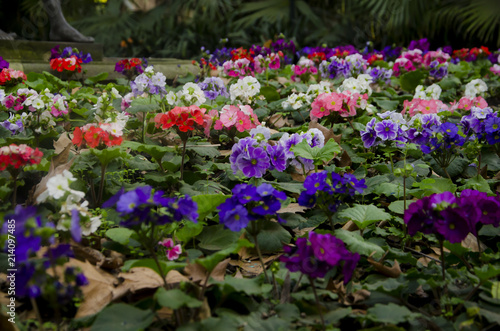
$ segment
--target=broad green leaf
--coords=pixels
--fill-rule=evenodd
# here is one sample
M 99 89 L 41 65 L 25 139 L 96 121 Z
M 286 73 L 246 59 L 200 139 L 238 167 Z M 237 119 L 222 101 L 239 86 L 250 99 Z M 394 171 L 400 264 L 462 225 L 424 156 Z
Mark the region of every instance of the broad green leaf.
M 192 199 L 197 203 L 198 207 L 198 212 L 199 216 L 198 221 L 203 221 L 208 215 L 216 210 L 218 206 L 222 204 L 226 199 L 231 197 L 227 195 L 215 194 L 207 194 L 205 195 L 201 195 L 193 196 Z
M 400 84 L 402 89 L 408 92 L 409 92 L 413 93 L 416 87 L 421 84 L 425 76 L 424 73 L 420 70 L 414 70 L 416 71 L 411 71 L 403 74 L 400 78 Z
M 398 200 L 400 201 L 395 201 L 391 203 L 387 208 L 395 213 L 403 215 L 405 210 L 404 209 L 404 201 Z M 408 205 L 412 202 L 407 200 L 406 203 L 407 208 L 408 206 Z
M 280 96 L 275 87 L 271 86 L 262 86 L 260 90 L 260 94 L 262 94 L 264 96 L 268 103 L 275 101 L 280 99 Z
M 488 183 L 481 175 L 478 175 L 471 178 L 465 180 L 465 184 L 461 186 L 460 185 L 460 190 L 469 189 L 477 190 L 483 192 L 490 194 L 494 194 L 493 193 Z
M 446 178 L 427 178 L 419 182 L 415 182 L 412 184 L 420 189 L 418 190 L 412 190 L 412 194 L 420 198 L 423 196 L 428 196 L 434 193 L 442 193 L 448 191 L 453 193 L 456 191 L 457 187 L 450 179 Z
M 120 147 L 111 147 L 103 150 L 99 150 L 94 148 L 90 149 L 90 152 L 98 158 L 102 165 L 106 166 L 112 161 L 118 158 L 124 158 L 128 156 L 129 154 L 124 150 Z
M 183 227 L 178 230 L 175 232 L 175 236 L 182 242 L 187 242 L 194 237 L 195 237 L 201 233 L 204 227 L 203 224 L 200 223 L 186 222 Z
M 376 222 L 390 219 L 391 215 L 385 212 L 384 210 L 373 205 L 363 205 L 355 204 L 355 207 L 350 208 L 346 209 L 339 213 L 339 216 L 346 218 L 353 221 L 360 229 L 364 229 L 369 225 Z
M 385 251 L 379 246 L 373 243 L 365 241 L 363 237 L 361 237 L 359 233 L 355 232 L 348 231 L 341 229 L 337 229 L 335 232 L 335 236 L 344 241 L 350 251 L 358 253 L 361 255 L 370 256 L 374 252 L 376 253 L 372 256 L 376 259 L 381 258 Z
M 139 112 L 151 112 L 160 108 L 157 102 L 155 101 L 150 101 L 149 99 L 145 98 L 139 98 L 133 100 L 130 107 L 128 109 L 127 107 L 127 112 L 131 114 L 135 114 Z
M 201 306 L 202 302 L 186 294 L 179 289 L 166 290 L 164 287 L 160 287 L 155 294 L 155 298 L 160 305 L 172 309 L 178 309 L 185 306 L 191 308 L 196 308 Z
M 123 228 L 119 227 L 121 228 L 113 228 L 106 231 L 106 236 L 110 238 L 110 239 L 119 243 L 123 245 L 127 245 L 129 242 L 131 236 L 135 233 L 133 230 L 127 228 Z
M 268 284 L 263 284 L 262 278 L 257 277 L 255 278 L 236 278 L 232 276 L 226 276 L 223 282 L 216 282 L 223 290 L 223 292 L 229 294 L 234 291 L 238 292 L 242 292 L 248 295 L 261 295 L 267 293 L 272 289 L 272 285 Z
M 493 265 L 484 265 L 481 267 L 474 267 L 474 271 L 477 277 L 483 282 L 498 276 L 499 274 L 500 276 L 500 267 Z
M 375 98 L 372 100 L 382 109 L 382 113 L 384 111 L 390 111 L 394 110 L 398 107 L 399 103 L 398 101 L 389 100 L 385 99 Z
M 303 157 L 307 159 L 313 160 L 314 164 L 319 165 L 330 160 L 337 154 L 341 152 L 340 146 L 332 139 L 328 140 L 328 141 L 323 148 L 315 147 L 311 147 L 308 142 L 304 139 L 298 144 L 289 149 L 294 153 L 296 157 Z
M 261 222 L 261 228 L 257 236 L 258 243 L 260 248 L 263 253 L 271 253 L 282 250 L 283 246 L 290 243 L 291 239 L 290 233 L 286 230 L 278 223 L 269 221 Z
M 92 83 L 90 84 L 96 84 L 96 83 L 107 79 L 109 74 L 108 72 L 103 72 L 91 77 L 88 77 L 85 81 L 86 84 Z
M 217 265 L 221 261 L 231 254 L 236 253 L 243 247 L 253 247 L 252 243 L 245 239 L 239 239 L 237 242 L 224 249 L 205 257 L 196 259 L 195 262 L 199 264 L 204 267 L 207 271 L 211 272 Z
M 200 240 L 199 247 L 203 249 L 214 251 L 221 250 L 227 248 L 236 243 L 240 235 L 238 232 L 234 232 L 228 229 L 224 229 L 224 225 L 220 224 L 218 225 L 206 226 L 203 230 L 201 234 L 196 239 Z
M 144 330 L 153 322 L 154 312 L 150 310 L 144 310 L 122 303 L 114 304 L 103 309 L 97 316 L 91 328 L 91 331 L 131 331 Z
M 491 296 L 495 299 L 500 299 L 500 282 L 498 281 L 493 281 L 492 284 L 491 292 Z
M 408 308 L 402 305 L 398 305 L 393 303 L 386 304 L 376 304 L 372 307 L 367 310 L 367 317 L 373 321 L 383 323 L 397 324 L 407 322 L 408 320 L 412 320 L 421 316 L 421 314 L 411 312 Z
M 142 143 L 130 141 L 125 141 L 121 146 L 123 147 L 130 148 L 133 150 L 140 152 L 144 152 L 148 154 L 152 157 L 157 161 L 160 161 L 167 152 L 173 152 L 174 150 L 173 148 L 165 146 L 153 145 L 142 144 Z

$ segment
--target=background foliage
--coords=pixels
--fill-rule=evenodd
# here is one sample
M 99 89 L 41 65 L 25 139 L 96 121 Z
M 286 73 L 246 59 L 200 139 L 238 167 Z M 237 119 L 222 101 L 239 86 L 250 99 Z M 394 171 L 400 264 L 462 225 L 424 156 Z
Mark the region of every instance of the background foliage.
M 80 0 L 74 1 L 62 0 L 63 9 L 68 21 L 84 33 L 95 37 L 96 41 L 106 44 L 105 53 L 109 56 L 144 56 L 190 58 L 199 54 L 202 46 L 212 50 L 222 46 L 220 38 L 228 38 L 227 46 L 247 46 L 274 38 L 281 33 L 293 40 L 301 47 L 305 46 L 353 44 L 358 47 L 363 47 L 367 41 L 372 41 L 377 48 L 393 44 L 406 44 L 411 40 L 428 36 L 433 46 L 450 45 L 456 48 L 475 46 L 480 43 L 495 49 L 500 46 L 500 2 L 493 0 L 389 0 L 385 1 L 371 0 L 336 1 L 316 0 L 257 0 L 253 1 L 231 0 L 157 0 L 158 6 L 148 11 L 130 11 L 133 0 Z M 44 40 L 48 35 L 48 19 L 41 6 L 41 0 L 23 0 L 18 3 L 3 1 L 0 5 L 0 28 L 16 32 L 26 39 Z

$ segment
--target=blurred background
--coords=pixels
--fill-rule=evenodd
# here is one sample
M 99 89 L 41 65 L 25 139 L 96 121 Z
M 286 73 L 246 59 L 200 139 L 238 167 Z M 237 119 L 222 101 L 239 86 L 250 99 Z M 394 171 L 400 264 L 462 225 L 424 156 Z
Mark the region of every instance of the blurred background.
M 500 47 L 500 0 L 343 0 L 339 1 L 317 0 L 258 0 L 254 1 L 226 0 L 61 0 L 63 11 L 68 22 L 86 35 L 93 36 L 97 42 L 105 44 L 105 56 L 120 56 L 171 57 L 189 59 L 199 55 L 201 46 L 211 50 L 222 47 L 247 47 L 253 44 L 262 44 L 283 35 L 288 40 L 293 40 L 298 47 L 325 45 L 331 47 L 350 44 L 362 49 L 369 40 L 377 50 L 388 45 L 407 46 L 411 40 L 427 37 L 431 43 L 431 49 L 448 45 L 454 48 L 471 47 L 483 45 L 495 50 Z M 0 5 L 0 28 L 7 32 L 15 32 L 21 39 L 38 40 L 48 40 L 49 26 L 48 17 L 43 8 L 41 0 L 1 0 Z

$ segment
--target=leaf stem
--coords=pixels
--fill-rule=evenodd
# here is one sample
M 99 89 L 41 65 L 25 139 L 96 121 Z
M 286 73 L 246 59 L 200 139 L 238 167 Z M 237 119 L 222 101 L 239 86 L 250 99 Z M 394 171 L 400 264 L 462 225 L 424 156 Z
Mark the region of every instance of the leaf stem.
M 313 279 L 310 276 L 309 279 L 314 295 L 318 311 L 319 314 L 321 319 L 322 325 L 322 329 L 326 331 L 326 327 L 322 311 L 321 310 L 319 299 L 317 295 L 316 288 L 315 288 Z

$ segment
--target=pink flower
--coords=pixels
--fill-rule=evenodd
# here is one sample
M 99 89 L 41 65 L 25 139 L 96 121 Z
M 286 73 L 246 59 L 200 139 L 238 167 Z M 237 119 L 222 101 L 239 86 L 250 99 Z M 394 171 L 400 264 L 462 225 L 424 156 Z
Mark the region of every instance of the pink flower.
M 326 108 L 330 111 L 340 111 L 342 108 L 343 103 L 343 99 L 341 95 L 336 93 L 325 93 L 324 96 L 324 100 Z
M 269 56 L 271 57 L 271 62 L 269 64 L 269 68 L 275 70 L 280 68 L 280 58 L 278 54 L 273 53 Z
M 325 93 L 321 94 L 315 99 L 311 105 L 312 108 L 310 113 L 311 119 L 317 118 L 321 118 L 330 114 L 330 110 L 328 108 L 327 103 L 328 105 L 327 94 L 329 93 Z
M 168 259 L 170 261 L 178 259 L 181 253 L 182 253 L 182 249 L 180 244 L 174 245 L 174 241 L 170 238 L 168 238 L 161 241 L 158 244 L 166 248 L 166 255 Z
M 434 100 L 420 100 L 420 103 L 418 107 L 418 110 L 423 114 L 437 113 L 437 106 Z
M 251 128 L 255 127 L 250 120 L 248 116 L 243 113 L 244 112 L 239 111 L 237 114 L 236 129 L 240 132 L 244 132 L 242 131 L 253 129 Z
M 223 112 L 220 116 L 220 120 L 224 126 L 228 128 L 236 124 L 237 118 L 237 114 L 239 110 L 239 108 L 235 106 L 231 105 L 227 105 L 222 108 L 221 113 L 223 110 Z
M 480 96 L 476 97 L 472 100 L 473 105 L 482 109 L 483 109 L 489 106 L 485 99 Z
M 472 100 L 469 99 L 465 97 L 463 97 L 459 100 L 458 107 L 460 109 L 470 110 L 473 105 Z

